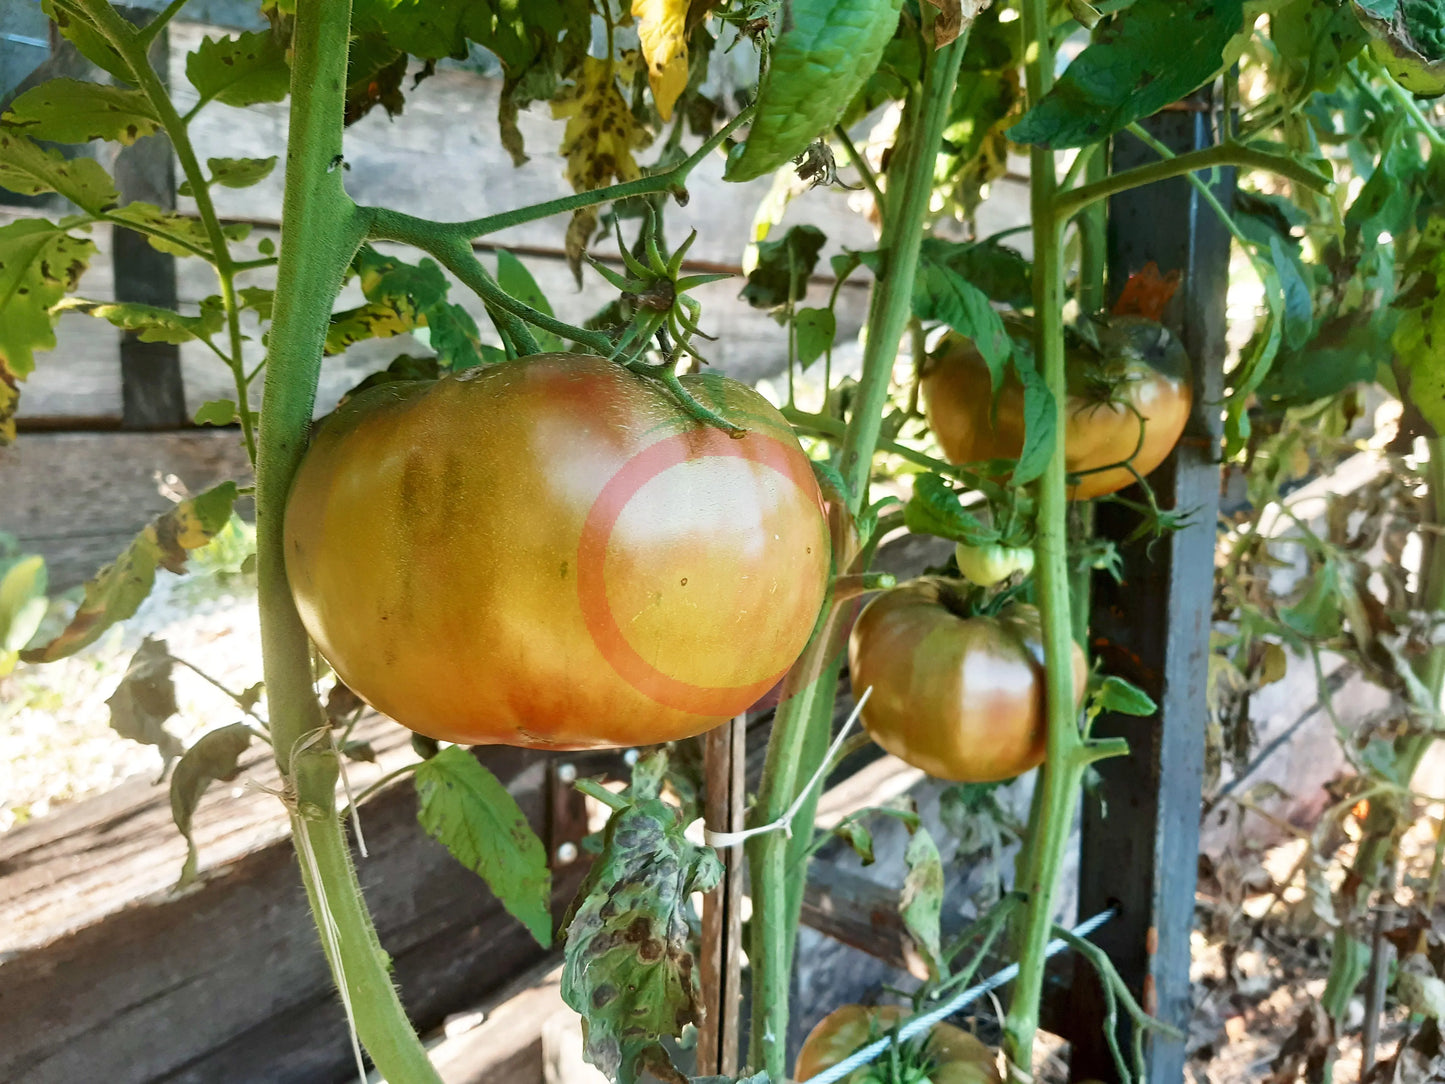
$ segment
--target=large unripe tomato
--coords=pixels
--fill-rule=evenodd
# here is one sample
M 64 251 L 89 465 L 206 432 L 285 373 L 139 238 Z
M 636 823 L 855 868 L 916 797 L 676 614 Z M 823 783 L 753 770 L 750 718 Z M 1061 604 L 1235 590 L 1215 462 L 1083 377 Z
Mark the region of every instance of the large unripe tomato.
M 814 1027 L 801 1048 L 794 1069 L 794 1079 L 803 1082 L 842 1061 L 867 1043 L 882 1037 L 903 1018 L 903 1008 L 891 1005 L 872 1008 L 851 1004 L 835 1009 Z M 951 1024 L 939 1023 L 930 1031 L 923 1053 L 929 1066 L 925 1078 L 931 1084 L 1001 1084 L 993 1051 L 973 1035 Z M 890 1084 L 913 1084 L 910 1080 L 892 1081 L 885 1075 L 875 1075 L 887 1065 L 886 1056 L 874 1063 L 874 1079 Z M 844 1078 L 843 1084 L 860 1084 L 869 1078 L 869 1069 L 860 1069 Z
M 1114 492 L 1134 482 L 1134 474 L 1120 464 L 1129 459 L 1139 475 L 1146 475 L 1163 462 L 1182 434 L 1192 404 L 1187 357 L 1177 339 L 1163 326 L 1136 316 L 1114 317 L 1099 333 L 1101 355 L 1081 346 L 1070 349 L 1068 359 L 1069 396 L 1066 405 L 1065 455 L 1068 472 L 1082 475 L 1068 497 L 1079 500 Z M 950 335 L 926 363 L 919 388 L 929 425 L 948 461 L 957 464 L 1017 458 L 1025 445 L 1024 392 L 1018 377 L 1010 369 L 997 398 L 996 415 L 989 368 L 972 341 Z
M 683 377 L 693 396 L 748 430 L 740 438 L 694 421 L 666 389 L 599 357 L 555 353 L 474 369 L 433 382 L 389 383 L 359 394 L 319 427 L 290 493 L 285 526 L 286 567 L 302 622 L 338 675 L 376 708 L 418 732 L 448 741 L 568 748 L 656 743 L 698 733 L 745 709 L 771 688 L 802 651 L 825 595 L 830 555 L 821 497 L 808 461 L 782 416 L 752 389 L 718 376 Z
M 1012 778 L 1041 764 L 1046 753 L 1047 723 L 1042 640 L 1038 610 L 1022 603 L 1008 606 L 996 616 L 966 616 L 956 584 L 937 578 L 922 578 L 880 594 L 863 609 L 851 632 L 849 646 L 850 677 L 855 697 L 873 688 L 860 716 L 868 734 L 885 750 L 936 778 L 967 782 L 990 782 Z M 1087 672 L 1083 651 L 1073 645 L 1074 686 L 1077 703 L 1082 703 Z

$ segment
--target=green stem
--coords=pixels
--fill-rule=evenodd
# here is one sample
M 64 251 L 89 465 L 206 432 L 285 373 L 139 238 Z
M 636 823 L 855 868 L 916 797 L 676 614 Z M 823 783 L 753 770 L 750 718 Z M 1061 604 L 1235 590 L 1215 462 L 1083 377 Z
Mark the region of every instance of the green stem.
M 1031 206 L 1034 236 L 1035 355 L 1042 375 L 1053 394 L 1055 442 L 1048 464 L 1036 486 L 1038 509 L 1035 563 L 1045 656 L 1045 682 L 1048 732 L 1046 760 L 1035 786 L 1041 789 L 1014 888 L 1026 895 L 1026 909 L 1016 929 L 1016 951 L 1020 972 L 1014 986 L 1005 1025 L 1005 1052 L 1011 1063 L 1027 1073 L 1031 1066 L 1056 892 L 1083 773 L 1091 754 L 1079 731 L 1075 705 L 1067 543 L 1067 502 L 1064 446 L 1066 390 L 1063 321 L 1062 224 L 1068 219 L 1060 210 L 1053 150 L 1035 145 L 1031 150 Z M 1036 103 L 1050 90 L 1053 74 L 1053 55 L 1048 36 L 1048 0 L 1024 0 L 1022 7 L 1024 41 L 1036 46 L 1027 70 L 1028 100 Z
M 335 787 L 340 768 L 331 740 L 325 740 L 327 721 L 313 690 L 310 642 L 292 600 L 284 565 L 284 514 L 287 495 L 305 448 L 329 316 L 347 268 L 364 235 L 365 222 L 344 191 L 341 173 L 327 168 L 341 149 L 350 10 L 347 0 L 304 0 L 298 3 L 293 41 L 293 70 L 280 260 L 261 418 L 256 493 L 258 587 L 265 676 L 275 755 L 286 785 L 302 875 L 332 971 L 362 1041 L 382 1075 L 395 1084 L 440 1084 L 392 986 L 389 964 L 367 912 L 336 806 Z
M 625 198 L 661 192 L 680 191 L 693 169 L 724 141 L 731 133 L 751 118 L 753 107 L 749 106 L 705 142 L 689 157 L 670 169 L 634 180 L 476 219 L 458 222 L 437 222 L 388 210 L 387 219 L 393 228 L 405 228 L 455 240 L 469 241 L 488 234 L 555 215 Z
M 871 301 L 861 375 L 845 434 L 840 471 L 848 485 L 851 509 L 855 515 L 865 507 L 873 457 L 899 343 L 912 312 L 911 301 L 925 221 L 928 217 L 935 163 L 967 39 L 967 34 L 931 54 L 920 93 L 908 103 L 916 110 L 916 119 L 899 127 L 907 143 L 894 151 L 901 154 L 899 180 L 889 204 L 880 245 L 881 264 Z
M 1270 171 L 1316 191 L 1325 191 L 1332 184 L 1331 180 L 1286 156 L 1237 143 L 1221 143 L 1127 170 L 1059 194 L 1054 203 L 1054 211 L 1061 221 L 1066 221 L 1088 205 L 1137 187 L 1185 174 L 1227 166 Z
M 853 514 L 863 507 L 897 348 L 911 312 L 912 288 L 941 137 L 966 41 L 966 35 L 937 51 L 924 41 L 927 58 L 922 89 L 909 97 L 900 131 L 907 133 L 893 156 L 899 180 L 890 186 L 890 201 L 881 241 L 884 265 L 878 276 L 871 302 L 860 386 L 841 440 L 841 456 Z M 815 802 L 809 801 L 796 819 L 799 830 L 791 841 L 778 832 L 755 837 L 747 848 L 754 890 L 750 953 L 753 970 L 751 1064 L 768 1072 L 771 1080 L 785 1080 L 790 976 Z M 758 825 L 776 819 L 788 808 L 823 757 L 842 661 L 836 649 L 835 624 L 841 613 L 831 600 L 795 672 L 816 677 L 778 707 L 753 818 Z
M 235 270 L 227 241 L 200 164 L 190 140 L 186 124 L 174 106 L 163 82 L 149 62 L 148 51 L 151 42 L 181 5 L 174 3 L 142 31 L 136 31 L 109 5 L 95 5 L 94 16 L 100 29 L 121 54 L 131 69 L 139 89 L 145 94 L 167 134 L 195 201 L 198 215 L 212 249 L 211 259 L 217 275 L 231 342 L 231 369 L 238 397 L 237 405 L 249 459 L 254 463 L 257 453 L 252 412 L 247 399 L 241 345 L 240 313 L 234 287 Z
M 834 135 L 842 144 L 865 186 L 874 199 L 880 218 L 884 214 L 885 200 L 875 174 L 865 158 L 855 145 L 842 124 L 837 124 L 834 129 Z
M 1360 61 L 1373 76 L 1382 81 L 1415 125 L 1431 144 L 1432 152 L 1445 152 L 1445 135 L 1430 120 L 1420 108 L 1413 95 L 1398 83 L 1386 68 L 1371 57 L 1368 50 L 1360 55 Z
M 188 0 L 173 0 L 168 6 L 158 14 L 139 31 L 138 40 L 146 47 L 158 36 L 186 4 Z

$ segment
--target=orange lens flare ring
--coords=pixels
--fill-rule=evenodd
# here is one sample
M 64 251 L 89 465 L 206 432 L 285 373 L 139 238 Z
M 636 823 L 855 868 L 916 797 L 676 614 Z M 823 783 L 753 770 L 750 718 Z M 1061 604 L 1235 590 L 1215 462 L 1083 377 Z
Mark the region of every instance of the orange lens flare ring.
M 658 441 L 632 457 L 608 480 L 587 514 L 578 545 L 576 585 L 580 607 L 592 640 L 613 669 L 635 689 L 663 706 L 701 716 L 729 716 L 751 705 L 776 685 L 788 668 L 746 685 L 713 687 L 684 682 L 655 668 L 634 649 L 621 630 L 607 597 L 605 562 L 610 537 L 623 510 L 645 484 L 672 468 L 689 462 L 711 458 L 730 457 L 754 462 L 781 474 L 822 507 L 811 468 L 801 451 L 755 431 L 737 440 L 715 427 L 675 435 Z

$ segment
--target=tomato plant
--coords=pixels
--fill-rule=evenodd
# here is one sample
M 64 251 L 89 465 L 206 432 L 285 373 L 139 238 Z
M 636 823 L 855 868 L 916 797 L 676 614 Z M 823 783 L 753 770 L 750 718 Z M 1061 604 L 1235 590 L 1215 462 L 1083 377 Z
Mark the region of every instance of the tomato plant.
M 801 652 L 828 586 L 829 544 L 817 483 L 792 431 L 769 403 L 747 386 L 717 376 L 684 376 L 684 386 L 746 432 L 737 439 L 688 415 L 666 389 L 596 355 L 541 355 L 449 375 L 434 383 L 389 382 L 350 399 L 316 432 L 290 493 L 286 524 L 287 575 L 306 628 L 342 678 L 373 705 L 414 730 L 449 741 L 569 748 L 646 745 L 690 736 L 744 710 L 776 683 Z
M 1001 1084 L 994 1051 L 973 1035 L 953 1025 L 941 1023 L 934 1026 L 923 1041 L 904 1051 L 902 1059 L 891 1064 L 887 1055 L 870 1069 L 859 1069 L 843 1079 L 850 1084 L 980 1084 Z M 806 1037 L 796 1059 L 792 1078 L 801 1083 L 844 1060 L 867 1042 L 880 1038 L 905 1017 L 901 1006 L 887 1005 L 870 1008 L 857 1004 L 838 1007 L 818 1022 Z
M 63 312 L 86 313 L 147 338 L 203 344 L 231 371 L 236 398 L 205 404 L 198 421 L 236 425 L 254 463 L 267 726 L 222 726 L 187 753 L 177 823 L 254 739 L 272 743 L 318 929 L 357 1035 L 389 1081 L 436 1080 L 405 1016 L 353 870 L 336 797 L 345 754 L 316 692 L 313 643 L 360 696 L 432 738 L 556 747 L 653 743 L 701 731 L 782 685 L 749 835 L 752 1066 L 782 1080 L 795 938 L 842 658 L 841 631 L 882 537 L 901 529 L 948 538 L 964 578 L 1003 590 L 971 614 L 952 585 L 930 579 L 879 595 L 852 628 L 848 674 L 879 744 L 945 779 L 1002 779 L 1042 765 L 1006 922 L 1019 968 L 1002 1045 L 1014 1068 L 1031 1066 L 1056 889 L 1085 770 L 1126 748 L 1090 732 L 1097 710 L 1153 712 L 1148 696 L 1115 677 L 1083 713 L 1088 573 L 1111 564 L 1089 548 L 1087 499 L 1143 510 L 1140 532 L 1177 528 L 1192 511 L 1141 505 L 1121 492 L 1165 461 L 1188 421 L 1223 413 L 1226 459 L 1248 465 L 1266 504 L 1300 410 L 1363 379 L 1392 386 L 1425 444 L 1428 488 L 1443 484 L 1439 289 L 1445 278 L 1439 120 L 1408 91 L 1438 86 L 1440 22 L 1424 3 L 1276 3 L 1078 2 L 593 0 L 529 6 L 268 0 L 269 31 L 205 40 L 185 65 L 197 101 L 182 114 L 147 52 L 184 0 L 137 27 L 100 0 L 45 0 L 59 32 L 116 84 L 59 79 L 19 94 L 0 124 L 0 184 L 25 194 L 59 192 L 76 213 L 0 225 L 0 438 L 8 437 L 17 392 Z M 567 938 L 565 994 L 588 1022 L 588 1057 L 628 1084 L 644 1069 L 677 1077 L 660 1042 L 698 1018 L 687 901 L 721 876 L 714 852 L 686 839 L 657 758 L 640 760 L 626 796 L 590 787 L 613 814 Z M 344 127 L 378 105 L 398 112 L 409 63 L 419 75 L 480 46 L 503 68 L 497 138 L 521 161 L 520 109 L 545 98 L 560 126 L 569 196 L 466 220 L 436 221 L 352 200 L 346 189 Z M 1351 592 L 1363 572 L 1339 538 L 1312 541 L 1310 588 L 1280 607 L 1248 598 L 1233 649 L 1248 660 L 1263 634 L 1301 644 L 1353 642 L 1410 699 L 1409 724 L 1358 755 L 1375 787 L 1354 884 L 1376 884 L 1395 837 L 1379 796 L 1408 777 L 1432 739 L 1445 655 L 1436 638 L 1390 639 L 1445 600 L 1438 504 L 1411 522 L 1426 552 L 1418 582 L 1372 609 Z M 1216 402 L 1191 388 L 1192 360 L 1158 320 L 1176 275 L 1131 284 L 1105 318 L 1102 237 L 1108 197 L 1176 176 L 1226 225 L 1260 286 L 1259 322 Z M 751 234 L 744 298 L 785 324 L 788 399 L 779 408 L 725 377 L 682 375 L 705 360 L 698 288 L 725 275 L 684 273 L 688 242 L 666 251 L 668 201 L 686 202 L 689 174 L 713 156 L 728 179 L 775 175 Z M 464 750 L 444 749 L 412 765 L 425 828 L 481 873 L 541 941 L 551 937 L 546 853 L 498 782 Z M 69 627 L 48 644 L 27 646 L 40 579 L 21 561 L 0 665 L 75 652 L 134 611 L 152 581 L 223 531 L 241 490 L 229 482 L 160 516 L 88 588 Z M 277 159 L 199 159 L 187 128 L 196 111 L 290 99 L 281 248 L 239 249 L 243 225 L 221 220 L 211 189 L 261 181 Z M 182 311 L 74 297 L 100 226 L 125 228 L 213 266 L 217 292 Z M 557 215 L 566 217 L 564 251 L 575 273 L 615 237 L 615 261 L 591 263 L 616 296 L 584 327 L 559 318 L 516 256 L 482 263 L 478 240 Z M 122 201 L 99 160 L 61 157 L 47 143 L 130 142 L 162 131 L 173 144 L 194 216 Z M 877 247 L 833 252 L 827 304 L 807 297 L 829 239 L 811 224 L 771 237 L 789 202 L 851 170 Z M 400 356 L 312 432 L 320 365 L 356 342 L 406 332 L 435 356 Z M 1006 169 L 1010 144 L 1029 153 L 1031 256 L 977 230 L 977 206 Z M 938 850 L 920 828 L 909 843 L 908 916 L 938 985 L 953 981 L 938 942 Z M 1216 144 L 1176 155 L 1137 123 L 1223 76 Z M 857 372 L 833 371 L 840 290 L 863 270 L 874 276 Z M 757 60 L 756 92 L 708 90 L 708 66 L 733 50 Z M 1340 1016 L 1358 979 L 1358 938 L 1343 926 L 1327 1001 Z M 1198 175 L 1225 169 L 1275 178 L 1229 208 Z M 1111 172 L 1107 141 L 1119 136 L 1156 151 L 1158 161 Z M 845 1044 L 895 1018 L 847 1009 L 832 1039 Z M 1264 72 L 1265 98 L 1244 101 L 1235 63 Z M 913 397 L 895 362 L 905 336 L 921 369 Z M 246 364 L 248 322 L 265 326 L 265 365 Z M 901 512 L 869 490 L 885 470 L 906 498 Z M 448 293 L 458 283 L 480 299 L 487 332 Z M 354 277 L 365 303 L 338 311 L 339 290 Z M 371 247 L 381 242 L 420 250 L 418 264 Z M 1246 530 L 1238 562 L 1268 545 Z M 939 1028 L 923 1055 L 953 1051 Z M 926 233 L 945 214 L 965 225 Z M 236 700 L 254 715 L 260 690 Z
M 1138 317 L 1116 317 L 1096 329 L 1097 343 L 1079 342 L 1068 354 L 1068 393 L 1064 439 L 1067 473 L 1080 477 L 1068 487 L 1069 499 L 1084 500 L 1116 491 L 1153 471 L 1167 457 L 1182 433 L 1192 404 L 1187 358 L 1178 342 L 1165 327 Z M 924 365 L 919 389 L 930 427 L 948 461 L 959 464 L 1018 460 L 1027 438 L 1024 385 L 1011 373 L 994 396 L 990 368 L 975 344 L 955 336 L 946 339 Z
M 866 606 L 852 629 L 849 646 L 850 675 L 855 696 L 873 689 L 861 718 L 871 738 L 894 755 L 938 778 L 966 782 L 990 782 L 1011 778 L 1040 765 L 1044 757 L 1047 736 L 1042 644 L 1038 611 L 1025 603 L 1009 604 L 993 615 L 970 615 L 965 597 L 956 584 L 935 578 L 915 581 L 879 595 Z M 1077 700 L 1082 702 L 1087 667 L 1082 650 L 1075 646 L 1073 683 Z

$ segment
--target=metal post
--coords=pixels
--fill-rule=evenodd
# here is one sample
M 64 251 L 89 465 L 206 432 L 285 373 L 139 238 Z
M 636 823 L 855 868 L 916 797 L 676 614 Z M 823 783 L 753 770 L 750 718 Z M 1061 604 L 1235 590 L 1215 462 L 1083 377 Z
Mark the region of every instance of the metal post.
M 1155 542 L 1122 543 L 1138 521 L 1136 514 L 1117 504 L 1098 504 L 1096 535 L 1116 540 L 1123 558 L 1123 582 L 1095 576 L 1090 645 L 1106 672 L 1123 676 L 1148 692 L 1160 707 L 1152 719 L 1105 715 L 1096 724 L 1097 735 L 1127 737 L 1131 754 L 1098 764 L 1101 786 L 1084 800 L 1078 914 L 1089 915 L 1117 902 L 1121 915 L 1096 938 L 1146 1009 L 1181 1032 L 1181 1037 L 1149 1036 L 1147 1084 L 1181 1084 L 1185 1057 L 1184 1035 L 1191 1015 L 1190 936 L 1193 924 L 1206 724 L 1206 692 L 1220 468 L 1221 397 L 1230 236 L 1213 211 L 1182 177 L 1125 193 L 1111 201 L 1108 232 L 1109 295 L 1116 298 L 1129 274 L 1154 260 L 1162 271 L 1183 270 L 1185 284 L 1166 315 L 1193 359 L 1194 405 L 1189 425 L 1173 456 L 1148 478 L 1161 507 L 1192 511 L 1187 525 Z M 1083 960 L 1076 960 L 1068 996 L 1073 1079 L 1118 1080 L 1103 1034 L 1103 1002 L 1095 975 Z M 1145 122 L 1152 135 L 1181 153 L 1212 141 L 1208 95 L 1202 94 Z M 1133 137 L 1120 136 L 1113 145 L 1113 168 L 1121 170 L 1157 157 Z M 1220 197 L 1228 207 L 1235 182 L 1232 172 L 1220 179 Z

